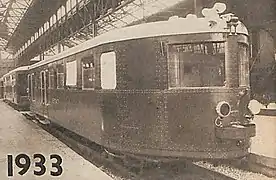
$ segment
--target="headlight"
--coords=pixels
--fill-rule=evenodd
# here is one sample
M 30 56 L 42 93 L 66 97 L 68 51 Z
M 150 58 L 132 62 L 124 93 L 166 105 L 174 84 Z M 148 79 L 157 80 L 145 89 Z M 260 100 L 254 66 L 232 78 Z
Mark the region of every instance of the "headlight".
M 225 101 L 221 101 L 223 102 L 219 102 L 216 107 L 216 111 L 220 117 L 226 117 L 230 115 L 231 111 L 231 107 L 229 103 Z
M 262 104 L 258 102 L 258 101 L 253 99 L 252 101 L 251 99 L 248 105 L 248 107 L 252 114 L 256 115 L 256 114 L 260 113 L 262 106 Z

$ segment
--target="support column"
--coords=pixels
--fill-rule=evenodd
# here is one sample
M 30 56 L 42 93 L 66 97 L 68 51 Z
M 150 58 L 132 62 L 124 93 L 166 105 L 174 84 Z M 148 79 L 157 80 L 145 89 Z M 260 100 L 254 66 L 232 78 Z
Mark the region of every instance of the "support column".
M 258 29 L 253 31 L 252 30 L 251 36 L 252 42 L 252 54 L 251 63 L 250 63 L 252 67 L 251 68 L 251 88 L 256 97 L 265 102 L 267 101 L 271 101 L 272 99 L 276 100 L 276 85 L 275 78 L 273 77 L 275 73 L 273 68 L 276 66 L 274 44 L 274 40 L 270 33 L 267 30 L 263 29 Z

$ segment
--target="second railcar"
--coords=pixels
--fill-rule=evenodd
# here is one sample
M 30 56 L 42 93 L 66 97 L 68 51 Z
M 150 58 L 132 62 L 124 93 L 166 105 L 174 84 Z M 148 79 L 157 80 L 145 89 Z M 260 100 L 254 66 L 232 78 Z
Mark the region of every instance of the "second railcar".
M 12 105 L 21 110 L 29 110 L 29 101 L 27 92 L 28 90 L 27 74 L 28 66 L 23 66 L 15 69 L 2 76 L 3 82 L 3 99 Z
M 125 28 L 106 33 L 44 61 L 31 65 L 29 73 L 30 81 L 30 87 L 31 111 L 51 120 L 68 129 L 86 138 L 103 146 L 109 151 L 118 152 L 132 156 L 160 158 L 216 158 L 221 159 L 240 157 L 248 154 L 249 138 L 255 135 L 255 125 L 249 122 L 253 113 L 248 109 L 250 92 L 249 83 L 248 35 L 246 27 L 240 22 L 236 22 L 236 34 L 229 35 L 227 23 L 225 19 L 198 18 L 192 15 L 186 18 L 173 18 L 168 21 L 149 23 Z
M 4 95 L 4 85 L 3 78 L 0 78 L 0 99 L 3 99 Z

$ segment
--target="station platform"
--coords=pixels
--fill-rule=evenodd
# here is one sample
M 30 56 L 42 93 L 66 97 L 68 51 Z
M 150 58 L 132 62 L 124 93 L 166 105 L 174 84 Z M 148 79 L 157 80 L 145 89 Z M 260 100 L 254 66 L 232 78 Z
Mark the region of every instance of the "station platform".
M 262 108 L 260 113 L 258 114 L 265 116 L 276 116 L 276 103 L 270 103 L 267 107 L 263 106 L 263 108 Z
M 95 179 L 104 180 L 111 180 L 113 179 L 95 166 L 86 160 L 50 134 L 31 121 L 27 120 L 24 116 L 10 107 L 0 100 L 0 119 L 1 123 L 0 128 L 0 179 L 32 180 L 35 179 L 48 180 L 52 179 L 65 180 L 74 180 L 72 179 L 87 180 Z M 24 176 L 17 173 L 23 169 L 16 166 L 15 159 L 18 154 L 26 154 L 30 159 L 30 166 Z M 62 158 L 62 162 L 61 166 L 63 170 L 60 176 L 52 176 L 50 171 L 57 172 L 57 170 L 52 163 L 56 163 L 57 159 L 49 159 L 52 154 L 58 155 Z M 35 163 L 40 161 L 39 158 L 33 159 L 34 154 L 40 154 L 44 156 L 45 160 L 44 166 L 46 171 L 40 176 L 34 174 L 34 170 L 40 172 L 40 168 L 35 166 Z M 13 159 L 13 169 L 13 176 L 8 177 L 8 155 L 12 155 Z M 19 161 L 23 164 L 26 163 L 23 158 Z
M 252 139 L 251 150 L 250 148 L 251 154 L 249 158 L 250 166 L 251 170 L 264 174 L 271 177 L 276 177 L 276 116 L 271 116 L 273 115 L 268 116 L 267 114 L 265 115 L 256 115 L 253 121 L 256 123 L 256 136 Z

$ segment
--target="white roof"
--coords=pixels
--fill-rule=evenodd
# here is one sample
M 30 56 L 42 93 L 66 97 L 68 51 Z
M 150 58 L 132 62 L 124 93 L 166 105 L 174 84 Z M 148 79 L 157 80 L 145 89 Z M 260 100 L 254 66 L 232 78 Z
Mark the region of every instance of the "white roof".
M 30 69 L 37 67 L 41 65 L 49 63 L 57 60 L 86 50 L 97 46 L 113 42 L 117 42 L 121 41 L 137 39 L 152 37 L 164 36 L 175 35 L 194 34 L 203 33 L 223 33 L 228 32 L 226 20 L 218 17 L 214 18 L 198 18 L 194 15 L 189 15 L 185 18 L 172 17 L 167 21 L 161 21 L 148 23 L 117 29 L 98 36 L 94 38 L 72 48 L 66 50 L 58 54 L 53 56 L 46 60 L 41 61 L 30 66 Z M 247 29 L 240 21 L 237 27 L 237 33 L 242 34 L 248 35 Z
M 10 71 L 4 75 L 3 75 L 2 79 L 3 78 L 10 75 L 15 72 L 21 71 L 25 71 L 29 69 L 29 66 L 22 66 L 20 67 L 19 67 Z

